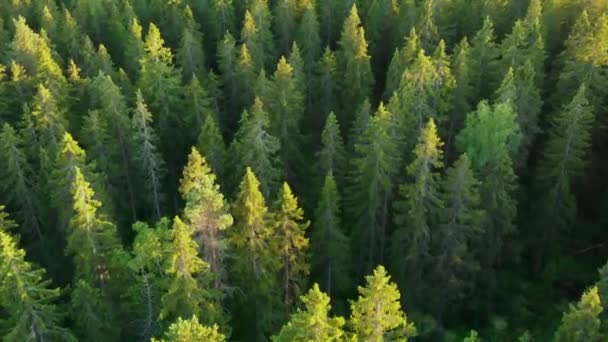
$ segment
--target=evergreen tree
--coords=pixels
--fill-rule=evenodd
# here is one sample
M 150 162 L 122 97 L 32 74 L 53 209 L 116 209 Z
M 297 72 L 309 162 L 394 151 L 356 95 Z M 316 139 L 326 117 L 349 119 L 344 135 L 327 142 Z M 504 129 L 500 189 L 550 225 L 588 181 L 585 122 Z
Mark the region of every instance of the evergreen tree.
M 518 123 L 522 131 L 520 146 L 515 161 L 517 169 L 522 169 L 526 164 L 535 137 L 539 130 L 538 123 L 542 105 L 543 105 L 539 89 L 535 86 L 535 71 L 530 61 L 527 61 L 523 66 L 515 71 L 510 68 L 497 91 L 497 102 L 509 102 L 512 106 L 517 115 Z
M 220 311 L 211 291 L 207 289 L 211 279 L 208 274 L 209 265 L 197 255 L 198 248 L 197 244 L 192 238 L 192 228 L 181 221 L 178 217 L 174 217 L 171 235 L 171 240 L 167 249 L 166 271 L 167 283 L 167 288 L 161 298 L 160 320 L 171 321 L 180 317 L 191 318 L 195 315 L 200 315 L 209 323 L 216 321 L 220 316 Z
M 597 287 L 594 287 L 584 292 L 579 302 L 575 305 L 571 305 L 568 311 L 563 314 L 562 321 L 555 334 L 555 341 L 558 342 L 598 341 L 602 340 L 600 329 L 601 322 L 598 316 L 602 313 L 603 310 Z
M 277 36 L 278 46 L 278 52 L 285 55 L 289 50 L 294 39 L 297 17 L 297 4 L 296 0 L 277 0 L 274 6 L 274 32 Z
M 28 129 L 31 129 L 33 137 L 35 137 L 33 149 L 34 154 L 40 153 L 42 149 L 46 150 L 51 155 L 57 152 L 67 126 L 67 122 L 64 115 L 59 106 L 56 99 L 56 95 L 43 85 L 39 85 L 37 92 L 32 101 L 32 109 L 31 113 L 25 112 L 24 117 L 31 114 L 31 118 L 26 118 L 30 120 Z
M 355 146 L 355 156 L 353 162 L 352 187 L 349 192 L 352 202 L 347 205 L 352 210 L 349 214 L 352 218 L 354 251 L 356 258 L 355 264 L 360 265 L 359 273 L 368 272 L 374 265 L 383 260 L 386 243 L 389 218 L 389 206 L 393 190 L 393 176 L 399 161 L 397 147 L 389 132 L 393 121 L 392 116 L 381 103 L 376 113 L 370 120 L 361 139 Z
M 395 223 L 399 226 L 394 234 L 392 241 L 393 268 L 397 275 L 398 282 L 406 289 L 413 301 L 417 302 L 422 299 L 420 294 L 423 274 L 422 270 L 428 265 L 432 265 L 430 252 L 431 242 L 431 237 L 437 235 L 433 230 L 439 222 L 439 215 L 444 206 L 440 192 L 440 176 L 437 171 L 443 167 L 443 153 L 441 149 L 443 143 L 438 136 L 436 125 L 431 118 L 421 132 L 416 146 L 414 150 L 414 160 L 406 167 L 407 182 L 399 186 L 400 200 L 395 203 Z
M 242 297 L 238 298 L 238 309 L 243 323 L 242 334 L 256 340 L 263 339 L 264 332 L 273 324 L 273 311 L 277 300 L 276 295 L 280 290 L 277 283 L 276 273 L 280 269 L 281 261 L 274 253 L 272 247 L 273 227 L 267 219 L 268 211 L 264 197 L 260 189 L 260 183 L 251 169 L 248 167 L 239 188 L 239 192 L 233 205 L 233 215 L 236 223 L 229 233 L 229 242 L 234 251 L 232 258 L 232 278 L 235 284 L 242 292 Z
M 124 66 L 126 70 L 133 79 L 137 79 L 139 77 L 140 67 L 140 61 L 145 53 L 142 31 L 142 27 L 136 17 L 131 20 L 129 33 L 126 39 L 124 54 L 125 61 Z
M 253 63 L 255 63 L 246 44 L 242 44 L 240 50 L 236 67 L 236 71 L 237 81 L 236 85 L 238 94 L 237 110 L 241 110 L 246 107 L 251 105 L 253 101 L 255 92 L 253 88 L 255 83 L 256 70 L 259 68 Z
M 77 341 L 71 332 L 62 326 L 62 315 L 55 303 L 60 295 L 60 289 L 51 287 L 51 281 L 45 279 L 45 271 L 25 260 L 26 252 L 18 247 L 18 241 L 9 234 L 7 228 L 15 225 L 9 220 L 4 220 L 3 206 L 0 206 L 0 256 L 0 306 L 3 311 L 5 319 L 4 323 L 3 340 L 13 342 L 22 341 L 45 340 Z
M 338 104 L 336 100 L 337 97 L 338 87 L 337 61 L 334 52 L 328 47 L 326 47 L 322 56 L 319 62 L 318 71 L 318 81 L 317 94 L 319 103 L 318 104 L 318 108 L 321 113 L 327 113 L 338 110 Z M 323 123 L 319 122 L 319 126 Z
M 346 151 L 340 130 L 340 126 L 334 113 L 330 112 L 328 116 L 321 136 L 322 148 L 317 154 L 319 162 L 319 173 L 323 175 L 331 173 L 337 178 L 338 182 L 343 182 L 346 171 Z
M 307 96 L 307 106 L 310 111 L 311 103 L 314 99 L 312 92 L 314 88 L 313 84 L 318 62 L 322 52 L 319 23 L 317 13 L 314 6 L 314 2 L 308 1 L 303 1 L 306 6 L 302 18 L 298 24 L 295 35 L 295 41 L 302 51 L 302 56 L 304 64 L 304 70 L 306 82 Z
M 256 28 L 257 29 L 256 38 L 260 51 L 262 64 L 253 64 L 258 68 L 264 67 L 269 70 L 274 63 L 275 63 L 277 54 L 271 29 L 272 16 L 268 6 L 268 0 L 252 0 L 248 2 L 248 11 L 250 12 Z M 252 56 L 256 56 L 257 50 L 249 48 L 252 54 Z M 245 38 L 241 36 L 243 42 L 247 42 Z M 254 61 L 259 61 L 254 57 Z
M 338 44 L 340 48 L 338 56 L 339 68 L 342 84 L 341 98 L 344 109 L 344 113 L 350 113 L 354 112 L 365 98 L 370 95 L 374 82 L 368 51 L 368 44 L 365 38 L 365 32 L 362 26 L 358 13 L 356 5 L 353 5 L 349 15 L 344 24 L 340 40 Z M 346 119 L 342 121 L 348 124 L 351 118 Z
M 335 182 L 331 172 L 328 172 L 326 176 L 315 214 L 315 218 L 312 229 L 311 238 L 311 256 L 312 272 L 314 279 L 320 283 L 321 288 L 331 296 L 335 294 L 343 294 L 350 284 L 349 269 L 350 257 L 350 249 L 349 240 L 345 233 L 341 223 L 341 199 Z
M 194 76 L 203 79 L 206 68 L 206 62 L 203 47 L 203 36 L 199 29 L 198 25 L 193 17 L 192 11 L 189 6 L 186 6 L 183 17 L 184 24 L 183 22 L 184 29 L 182 33 L 178 48 L 176 52 L 176 60 L 182 72 L 182 76 L 183 80 L 188 81 Z
M 475 35 L 471 41 L 471 48 L 470 53 L 472 57 L 470 65 L 470 78 L 473 89 L 473 104 L 481 100 L 489 98 L 495 88 L 497 74 L 499 51 L 495 44 L 494 25 L 493 20 L 486 16 L 483 26 Z
M 293 313 L 288 323 L 283 326 L 278 334 L 271 339 L 276 342 L 307 341 L 341 341 L 344 337 L 343 326 L 345 322 L 342 317 L 328 317 L 331 309 L 329 296 L 322 292 L 319 288 L 318 284 L 314 284 L 307 294 L 302 296 L 301 300 L 304 305 L 304 310 L 300 309 Z
M 148 32 L 146 36 L 144 45 L 145 53 L 140 62 L 141 71 L 137 84 L 151 110 L 158 118 L 156 122 L 163 146 L 170 168 L 174 159 L 167 157 L 175 155 L 166 150 L 167 146 L 164 143 L 170 141 L 174 142 L 180 150 L 183 148 L 175 138 L 171 132 L 181 124 L 175 121 L 180 117 L 175 113 L 180 113 L 180 104 L 179 97 L 181 92 L 179 71 L 173 67 L 173 55 L 170 49 L 165 46 L 159 30 L 154 24 L 150 24 Z M 170 174 L 174 173 L 170 170 Z
M 239 111 L 238 104 L 240 103 L 238 91 L 238 76 L 237 72 L 238 56 L 235 39 L 230 33 L 226 33 L 223 39 L 218 43 L 217 52 L 217 59 L 223 90 L 226 97 L 225 102 L 225 106 L 228 116 L 228 127 L 233 127 L 238 119 Z
M 75 267 L 75 273 L 76 279 L 81 279 L 93 284 L 103 285 L 113 275 L 109 274 L 112 254 L 120 245 L 116 232 L 116 227 L 97 213 L 102 203 L 94 198 L 94 191 L 81 172 L 80 168 L 76 166 L 72 184 L 73 206 L 74 214 L 70 221 L 70 226 L 67 237 L 66 254 L 73 256 Z
M 110 303 L 102 290 L 92 285 L 85 280 L 81 279 L 75 281 L 71 294 L 69 311 L 74 325 L 74 330 L 80 340 L 92 341 L 96 342 L 115 341 L 118 337 L 120 333 L 120 328 L 113 311 Z
M 432 239 L 434 264 L 431 279 L 433 279 L 432 284 L 436 284 L 439 296 L 434 297 L 439 300 L 433 304 L 439 321 L 441 322 L 445 310 L 449 308 L 450 303 L 463 297 L 471 291 L 476 274 L 479 270 L 479 258 L 475 250 L 478 245 L 483 233 L 483 219 L 484 213 L 481 207 L 479 189 L 480 184 L 475 177 L 471 168 L 471 163 L 465 153 L 446 172 L 445 177 L 441 185 L 441 199 L 444 205 L 440 213 L 438 231 Z
M 0 187 L 3 191 L 3 200 L 13 205 L 17 210 L 18 217 L 27 236 L 38 240 L 43 238 L 40 213 L 40 205 L 33 181 L 33 172 L 26 158 L 24 151 L 24 141 L 14 128 L 7 123 L 5 123 L 0 133 L 0 175 L 2 179 Z
M 222 182 L 227 166 L 227 153 L 225 144 L 219 128 L 215 118 L 213 115 L 207 115 L 202 126 L 198 137 L 197 148 L 207 157 L 210 167 L 217 176 L 218 174 L 218 181 Z
M 153 208 L 156 220 L 159 220 L 162 216 L 161 205 L 164 197 L 162 189 L 162 184 L 165 172 L 163 159 L 157 149 L 158 143 L 158 138 L 152 126 L 153 118 L 146 105 L 139 89 L 136 94 L 136 106 L 133 113 L 132 122 L 134 150 L 134 157 L 138 163 L 141 174 L 144 178 L 144 188 L 148 198 L 147 199 Z
M 235 140 L 230 148 L 235 152 L 231 153 L 235 158 L 235 175 L 241 173 L 246 167 L 250 167 L 260 179 L 262 192 L 267 199 L 277 187 L 281 172 L 277 156 L 280 146 L 280 141 L 268 132 L 270 124 L 267 113 L 262 102 L 257 97 L 250 113 L 244 110 L 241 120 L 239 129 L 235 136 Z
M 165 338 L 160 340 L 152 339 L 153 342 L 179 342 L 196 341 L 219 342 L 225 342 L 226 340 L 225 336 L 219 332 L 219 328 L 217 325 L 207 326 L 200 324 L 197 316 L 193 315 L 191 319 L 186 319 L 178 318 L 176 322 L 172 323 L 165 334 Z
M 235 11 L 233 3 L 233 0 L 211 0 L 209 6 L 209 16 L 212 20 L 209 21 L 209 30 L 210 34 L 209 37 L 212 42 L 220 42 L 226 33 L 235 33 Z
M 309 239 L 305 236 L 306 230 L 311 223 L 308 221 L 304 221 L 304 214 L 302 209 L 298 205 L 297 199 L 293 194 L 288 184 L 284 183 L 278 195 L 272 215 L 273 244 L 277 251 L 277 256 L 281 261 L 281 267 L 279 271 L 279 275 L 281 286 L 281 291 L 285 308 L 289 309 L 301 292 L 309 272 L 309 263 L 307 259 L 307 253 L 309 246 Z
M 420 35 L 422 48 L 429 52 L 438 42 L 439 40 L 439 34 L 438 29 L 434 21 L 435 4 L 434 0 L 424 0 L 422 4 L 420 13 L 420 17 L 416 26 L 418 31 Z
M 543 251 L 550 254 L 544 257 L 549 258 L 559 251 L 560 241 L 560 232 L 567 231 L 573 222 L 577 214 L 574 190 L 577 181 L 582 177 L 589 162 L 589 155 L 591 151 L 591 130 L 593 126 L 594 118 L 591 107 L 586 98 L 586 86 L 581 86 L 578 92 L 569 104 L 553 117 L 539 165 L 534 184 L 538 198 L 534 205 L 542 232 Z
M 418 54 L 421 49 L 420 40 L 414 27 L 405 39 L 405 46 L 400 49 L 398 47 L 394 53 L 388 68 L 386 76 L 386 83 L 384 97 L 388 100 L 399 87 L 403 74 L 415 60 Z
M 224 280 L 226 275 L 225 260 L 228 247 L 224 237 L 226 229 L 230 228 L 233 222 L 232 217 L 228 211 L 227 204 L 216 183 L 216 177 L 207 164 L 205 158 L 193 147 L 187 165 L 184 169 L 179 190 L 186 204 L 185 211 L 185 216 L 193 231 L 194 236 L 198 243 L 202 258 L 209 266 L 214 278 L 213 287 L 218 291 L 225 290 Z
M 94 103 L 98 105 L 100 110 L 100 117 L 105 123 L 107 130 L 106 141 L 103 141 L 104 148 L 100 155 L 91 155 L 95 158 L 107 158 L 108 162 L 104 163 L 107 168 L 103 170 L 108 177 L 110 182 L 114 185 L 113 192 L 114 196 L 120 198 L 123 194 L 122 190 L 126 189 L 127 198 L 121 198 L 122 209 L 130 210 L 132 218 L 136 218 L 134 188 L 131 168 L 133 157 L 132 153 L 133 139 L 131 135 L 131 124 L 129 118 L 129 112 L 125 98 L 122 93 L 120 88 L 113 82 L 110 76 L 100 73 L 92 82 L 90 85 L 93 96 Z
M 270 93 L 270 100 L 268 104 L 268 110 L 270 114 L 271 133 L 281 141 L 281 148 L 280 153 L 288 178 L 292 179 L 299 165 L 302 161 L 302 156 L 300 151 L 303 141 L 302 135 L 300 129 L 300 122 L 302 118 L 304 109 L 304 93 L 298 88 L 297 80 L 294 76 L 294 70 L 284 57 L 282 56 L 273 75 Z
M 351 301 L 351 315 L 349 323 L 357 335 L 357 338 L 367 341 L 371 341 L 378 342 L 386 340 L 394 340 L 407 341 L 409 337 L 414 337 L 416 334 L 416 329 L 412 323 L 408 322 L 407 318 L 400 305 L 400 294 L 396 285 L 390 281 L 390 277 L 386 272 L 383 266 L 377 266 L 372 275 L 366 276 L 366 287 L 358 287 L 359 296 L 357 301 Z
M 212 102 L 212 97 L 204 86 L 200 82 L 199 78 L 195 75 L 190 75 L 191 79 L 184 88 L 185 96 L 183 105 L 184 111 L 184 116 L 183 120 L 187 128 L 188 127 L 202 127 L 208 116 L 213 115 Z M 197 139 L 196 130 L 192 130 L 195 132 L 189 133 L 191 141 L 193 142 Z
M 465 36 L 456 47 L 453 55 L 451 64 L 455 82 L 455 86 L 453 94 L 453 98 L 452 109 L 449 116 L 446 143 L 446 159 L 450 161 L 450 156 L 454 149 L 454 140 L 457 133 L 461 130 L 464 125 L 466 114 L 470 112 L 473 107 L 473 102 L 476 95 L 473 87 L 471 75 L 472 69 L 471 65 L 472 61 L 471 48 Z

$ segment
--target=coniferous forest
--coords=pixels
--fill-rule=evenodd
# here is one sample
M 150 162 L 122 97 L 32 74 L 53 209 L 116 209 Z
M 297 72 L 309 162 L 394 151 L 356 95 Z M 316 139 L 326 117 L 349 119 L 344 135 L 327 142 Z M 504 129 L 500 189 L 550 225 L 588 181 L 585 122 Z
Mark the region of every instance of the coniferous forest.
M 439 341 L 608 342 L 608 0 L 0 0 L 0 339 L 7 342 L 228 341 Z

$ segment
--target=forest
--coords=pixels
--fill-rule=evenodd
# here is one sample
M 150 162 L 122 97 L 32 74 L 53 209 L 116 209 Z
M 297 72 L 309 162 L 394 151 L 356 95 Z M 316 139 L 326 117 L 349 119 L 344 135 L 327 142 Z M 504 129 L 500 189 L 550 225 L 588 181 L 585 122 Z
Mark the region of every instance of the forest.
M 297 341 L 608 342 L 608 31 L 608 0 L 0 0 L 0 339 L 6 342 L 105 341 L 206 342 L 243 341 Z

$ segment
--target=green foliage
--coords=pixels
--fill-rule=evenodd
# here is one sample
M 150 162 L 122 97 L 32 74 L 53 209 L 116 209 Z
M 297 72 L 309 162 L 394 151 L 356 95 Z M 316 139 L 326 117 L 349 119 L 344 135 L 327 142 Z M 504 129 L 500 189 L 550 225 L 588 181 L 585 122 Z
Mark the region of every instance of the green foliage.
M 575 305 L 571 305 L 568 311 L 562 316 L 562 321 L 555 334 L 555 342 L 599 341 L 603 339 L 599 330 L 601 322 L 598 317 L 603 310 L 597 287 L 594 287 L 584 292 L 579 302 Z
M 318 284 L 314 284 L 307 294 L 302 296 L 301 300 L 304 305 L 304 310 L 300 309 L 292 315 L 289 321 L 272 340 L 277 342 L 284 341 L 341 341 L 344 337 L 344 331 L 342 330 L 345 320 L 341 317 L 329 317 L 330 308 L 330 297 L 320 290 Z
M 152 339 L 152 341 L 163 342 L 182 342 L 197 341 L 220 342 L 226 341 L 225 336 L 220 333 L 217 325 L 210 326 L 205 326 L 199 323 L 197 315 L 193 315 L 191 319 L 185 320 L 187 319 L 178 318 L 176 322 L 170 325 L 167 332 L 165 334 L 165 338 L 160 340 Z
M 357 338 L 367 341 L 384 341 L 385 339 L 406 341 L 411 337 L 416 336 L 416 329 L 413 324 L 409 322 L 400 305 L 400 294 L 395 284 L 390 281 L 390 277 L 386 272 L 383 266 L 378 266 L 373 272 L 373 274 L 365 277 L 366 281 L 366 287 L 358 287 L 359 296 L 357 301 L 351 301 L 351 316 L 348 323 L 353 329 L 357 335 Z
M 51 282 L 45 278 L 45 271 L 25 260 L 25 251 L 17 247 L 17 240 L 6 231 L 5 224 L 0 224 L 3 228 L 0 232 L 0 279 L 0 307 L 5 314 L 6 320 L 2 321 L 3 333 L 2 339 L 8 342 L 46 340 L 77 341 L 71 332 L 62 325 L 62 315 L 55 303 L 60 295 L 60 289 L 51 287 Z M 0 216 L 4 216 L 3 210 L 0 206 Z

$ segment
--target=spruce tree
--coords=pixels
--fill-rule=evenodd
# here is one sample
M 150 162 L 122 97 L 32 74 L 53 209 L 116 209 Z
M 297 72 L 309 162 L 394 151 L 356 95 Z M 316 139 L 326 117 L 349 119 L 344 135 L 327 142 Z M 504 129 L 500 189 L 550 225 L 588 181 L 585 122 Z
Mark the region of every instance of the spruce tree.
M 306 6 L 303 13 L 302 18 L 298 24 L 295 35 L 295 41 L 302 51 L 302 56 L 304 63 L 304 71 L 306 80 L 306 84 L 308 103 L 308 107 L 314 98 L 311 94 L 313 87 L 314 78 L 318 63 L 322 53 L 319 22 L 316 9 L 313 2 L 309 1 L 304 1 Z
M 242 173 L 245 168 L 250 167 L 259 177 L 261 184 L 261 189 L 265 197 L 269 198 L 271 193 L 278 187 L 278 181 L 281 174 L 280 163 L 277 159 L 277 155 L 280 147 L 280 140 L 269 133 L 270 124 L 267 113 L 262 102 L 257 97 L 250 112 L 244 110 L 241 120 L 239 129 L 236 134 L 231 149 L 232 149 L 236 167 L 234 168 L 235 176 Z
M 338 44 L 340 48 L 338 56 L 339 71 L 342 83 L 341 99 L 345 114 L 354 112 L 365 98 L 370 95 L 374 82 L 370 61 L 371 59 L 368 53 L 368 43 L 365 38 L 365 32 L 362 26 L 358 13 L 356 5 L 353 5 L 350 14 L 344 23 L 340 40 Z M 351 118 L 344 117 L 343 121 L 345 126 L 349 125 Z
M 341 183 L 344 179 L 346 171 L 346 152 L 344 142 L 340 130 L 340 126 L 334 113 L 330 112 L 326 120 L 325 126 L 322 132 L 321 137 L 322 147 L 318 154 L 319 171 L 320 175 L 326 175 L 331 172 L 336 177 L 337 181 Z
M 479 257 L 476 249 L 484 233 L 483 227 L 484 212 L 481 208 L 479 189 L 481 183 L 476 179 L 471 166 L 471 162 L 464 153 L 447 171 L 441 185 L 441 199 L 444 206 L 440 212 L 438 230 L 431 239 L 432 243 L 434 264 L 431 277 L 434 290 L 438 291 L 437 302 L 433 303 L 438 320 L 442 320 L 444 313 L 451 303 L 462 298 L 473 289 L 475 276 L 479 270 Z
M 255 64 L 258 69 L 264 67 L 269 70 L 274 63 L 275 63 L 277 55 L 273 37 L 271 29 L 272 15 L 269 9 L 268 0 L 252 0 L 248 2 L 248 9 L 255 24 L 257 31 L 256 36 L 256 42 L 260 49 L 262 64 Z M 254 50 L 256 49 L 251 49 L 252 55 L 253 57 L 255 55 Z M 246 40 L 242 35 L 241 37 L 244 43 Z
M 239 110 L 238 106 L 239 102 L 237 65 L 238 63 L 238 52 L 235 39 L 228 31 L 224 36 L 222 40 L 218 42 L 217 53 L 217 61 L 220 74 L 220 79 L 226 99 L 225 100 L 225 106 L 228 116 L 228 127 L 233 127 L 238 120 Z
M 309 246 L 309 239 L 305 236 L 306 230 L 310 226 L 310 221 L 304 221 L 304 212 L 298 205 L 298 200 L 293 194 L 290 187 L 287 183 L 283 183 L 274 206 L 271 221 L 273 233 L 272 242 L 277 251 L 276 257 L 281 260 L 281 266 L 279 271 L 279 275 L 281 291 L 284 306 L 287 311 L 294 303 L 301 293 L 310 270 L 307 254 Z
M 348 288 L 350 284 L 350 242 L 341 221 L 341 198 L 331 172 L 327 172 L 315 213 L 315 219 L 312 226 L 311 241 L 311 261 L 313 278 L 319 283 L 322 289 L 332 296 L 343 294 Z
M 602 313 L 603 310 L 597 287 L 593 287 L 583 293 L 579 302 L 575 305 L 570 305 L 569 311 L 563 314 L 562 321 L 556 332 L 554 337 L 556 342 L 585 341 L 601 341 L 602 337 L 600 330 L 601 322 L 598 316 Z
M 289 50 L 294 39 L 297 17 L 297 0 L 277 0 L 274 6 L 274 29 L 273 31 L 277 37 L 278 44 L 277 48 L 279 53 L 286 54 Z
M 351 314 L 348 325 L 352 327 L 358 338 L 367 341 L 371 341 L 378 342 L 386 340 L 394 340 L 407 341 L 409 337 L 414 337 L 416 334 L 416 329 L 412 323 L 408 322 L 407 318 L 400 305 L 400 294 L 396 285 L 390 281 L 390 277 L 385 270 L 383 266 L 379 266 L 374 269 L 373 274 L 365 277 L 367 285 L 358 287 L 359 296 L 357 300 L 351 302 Z
M 591 132 L 594 121 L 594 117 L 591 106 L 586 97 L 586 87 L 582 85 L 576 95 L 569 104 L 553 117 L 536 175 L 535 182 L 537 200 L 534 205 L 542 232 L 543 249 L 547 263 L 552 256 L 559 252 L 559 248 L 562 243 L 561 234 L 569 229 L 575 220 L 577 213 L 577 203 L 573 193 L 576 183 L 584 174 L 586 168 L 590 163 L 589 156 L 591 152 Z
M 239 188 L 239 192 L 233 205 L 233 215 L 236 223 L 229 233 L 229 242 L 234 251 L 231 260 L 232 279 L 243 294 L 237 298 L 237 309 L 243 325 L 241 333 L 250 338 L 261 339 L 273 322 L 272 311 L 281 300 L 275 296 L 280 290 L 276 275 L 281 265 L 281 260 L 275 255 L 272 247 L 273 227 L 268 220 L 268 209 L 263 195 L 260 189 L 260 183 L 251 169 L 247 168 Z
M 472 61 L 471 48 L 465 36 L 455 48 L 451 65 L 454 76 L 455 84 L 452 106 L 448 120 L 448 126 L 446 140 L 446 159 L 451 160 L 450 156 L 454 150 L 454 140 L 457 133 L 461 130 L 464 125 L 466 114 L 470 112 L 473 107 L 473 102 L 476 95 L 473 87 L 471 75 L 472 69 L 471 65 Z
M 212 170 L 219 177 L 218 181 L 221 182 L 224 178 L 227 167 L 227 156 L 226 146 L 214 115 L 207 115 L 201 127 L 196 146 L 201 153 L 207 157 L 209 165 Z
M 300 150 L 303 143 L 303 138 L 300 129 L 300 123 L 304 113 L 304 93 L 298 87 L 297 81 L 294 74 L 294 70 L 283 56 L 279 61 L 275 73 L 273 74 L 270 92 L 270 100 L 267 106 L 270 117 L 271 134 L 277 137 L 281 142 L 281 147 L 280 154 L 288 179 L 293 179 L 294 175 L 299 168 L 302 158 Z
M 97 212 L 103 204 L 94 198 L 95 194 L 90 184 L 85 178 L 79 167 L 76 165 L 72 186 L 73 206 L 74 214 L 71 219 L 67 239 L 66 254 L 73 256 L 75 268 L 75 277 L 86 281 L 91 284 L 97 284 L 102 287 L 112 275 L 110 273 L 112 253 L 120 246 L 115 225 L 104 218 Z
M 228 246 L 224 236 L 226 229 L 230 228 L 233 222 L 233 218 L 228 211 L 227 204 L 216 183 L 216 177 L 207 164 L 206 159 L 193 147 L 184 170 L 179 190 L 186 204 L 185 210 L 185 216 L 193 231 L 194 237 L 198 242 L 200 253 L 203 259 L 209 266 L 214 280 L 213 285 L 216 291 L 225 291 L 226 266 L 225 262 Z
M 6 122 L 0 132 L 0 175 L 2 179 L 0 186 L 3 191 L 3 199 L 6 203 L 10 203 L 16 208 L 17 216 L 20 221 L 26 236 L 38 240 L 43 239 L 43 233 L 41 225 L 40 206 L 38 194 L 35 188 L 33 171 L 26 157 L 24 150 L 24 140 L 13 127 Z
M 203 36 L 193 16 L 193 14 L 189 6 L 186 6 L 183 16 L 183 24 L 184 28 L 181 37 L 176 53 L 176 61 L 182 72 L 182 79 L 187 82 L 194 76 L 195 76 L 202 80 L 206 73 L 206 62 L 203 47 Z
M 85 280 L 81 279 L 76 280 L 70 295 L 69 311 L 74 327 L 74 331 L 80 340 L 99 342 L 106 342 L 115 341 L 120 336 L 120 326 L 117 321 L 111 303 L 101 289 L 92 285 Z
M 494 25 L 493 20 L 486 16 L 483 26 L 475 35 L 471 41 L 471 66 L 470 77 L 474 95 L 472 103 L 476 103 L 481 100 L 489 98 L 496 86 L 496 78 L 501 76 L 497 74 L 499 52 L 495 42 Z
M 213 294 L 208 288 L 211 282 L 209 275 L 209 265 L 198 256 L 198 246 L 191 236 L 193 232 L 191 227 L 183 222 L 179 217 L 174 217 L 170 240 L 167 250 L 165 273 L 166 277 L 167 287 L 161 298 L 161 303 L 159 319 L 166 321 L 172 321 L 180 317 L 188 319 L 195 315 L 204 317 L 206 322 L 211 323 L 219 319 L 221 313 Z
M 125 61 L 124 66 L 129 75 L 132 79 L 136 79 L 139 77 L 140 67 L 140 60 L 144 55 L 145 51 L 142 32 L 142 27 L 137 18 L 133 18 L 130 23 L 129 32 L 126 40 L 124 54 Z
M 356 263 L 361 266 L 357 270 L 360 274 L 370 271 L 374 265 L 383 260 L 388 236 L 389 210 L 390 201 L 393 191 L 393 176 L 399 161 L 397 146 L 390 133 L 393 118 L 381 102 L 376 113 L 370 120 L 360 140 L 355 145 L 355 154 L 352 164 L 352 186 L 349 191 L 349 198 L 353 201 L 348 203 L 349 213 L 352 217 L 353 247 Z
M 235 11 L 233 3 L 233 0 L 211 0 L 209 7 L 209 18 L 212 18 L 209 22 L 209 38 L 213 43 L 220 42 L 226 33 L 235 33 Z
M 399 87 L 403 74 L 410 66 L 415 61 L 416 57 L 421 49 L 420 40 L 416 32 L 415 28 L 412 28 L 409 34 L 405 39 L 405 46 L 401 48 L 396 49 L 393 55 L 386 74 L 386 83 L 384 95 L 384 98 L 389 99 Z
M 422 269 L 427 265 L 431 265 L 432 257 L 430 253 L 431 237 L 435 235 L 434 229 L 439 222 L 439 215 L 444 206 L 441 196 L 439 169 L 443 168 L 443 153 L 441 149 L 443 143 L 437 133 L 437 128 L 432 118 L 429 120 L 419 135 L 418 143 L 414 149 L 414 160 L 406 167 L 407 181 L 399 187 L 400 200 L 395 203 L 395 222 L 398 227 L 393 236 L 391 248 L 392 259 L 394 263 L 392 267 L 396 275 L 398 283 L 406 290 L 412 300 L 417 303 L 422 299 L 420 293 L 423 274 Z
M 202 85 L 197 75 L 191 75 L 190 81 L 185 85 L 184 90 L 185 96 L 183 105 L 184 113 L 183 121 L 186 126 L 201 128 L 209 115 L 214 115 L 212 107 L 212 97 L 207 88 Z M 192 130 L 194 132 L 188 134 L 192 144 L 196 140 L 198 131 Z
M 163 188 L 163 180 L 165 171 L 163 158 L 158 150 L 158 138 L 152 126 L 153 120 L 152 116 L 145 103 L 141 92 L 138 90 L 136 94 L 136 106 L 132 117 L 133 145 L 134 158 L 138 163 L 140 174 L 143 178 L 144 187 L 148 203 L 152 205 L 156 221 L 162 217 L 162 203 L 164 199 Z
M 276 342 L 317 341 L 342 341 L 344 338 L 343 326 L 345 322 L 344 318 L 340 317 L 330 317 L 329 314 L 331 309 L 329 296 L 320 290 L 318 284 L 314 284 L 306 295 L 301 296 L 301 300 L 304 305 L 304 309 L 299 309 L 291 315 L 289 322 L 283 326 L 277 335 L 272 337 L 272 341 Z
M 61 324 L 63 316 L 55 303 L 60 298 L 60 288 L 51 288 L 51 281 L 46 279 L 44 270 L 25 260 L 26 253 L 23 249 L 19 249 L 17 240 L 10 235 L 8 231 L 0 229 L 0 286 L 0 306 L 4 312 L 3 331 L 3 340 L 9 342 L 41 340 L 77 341 L 72 333 Z M 0 205 L 0 218 L 4 214 Z
M 319 62 L 318 69 L 318 87 L 316 87 L 318 99 L 318 109 L 322 113 L 328 113 L 332 111 L 337 111 L 339 108 L 339 104 L 336 100 L 337 97 L 339 80 L 338 77 L 337 60 L 333 51 L 328 47 L 326 47 Z M 318 122 L 317 127 L 323 123 Z
M 217 325 L 209 326 L 202 325 L 196 315 L 194 315 L 189 319 L 182 319 L 181 317 L 175 322 L 170 325 L 165 333 L 165 338 L 158 340 L 153 338 L 151 342 L 177 342 L 196 341 L 219 342 L 225 342 L 226 340 L 225 336 L 219 331 L 219 327 Z

